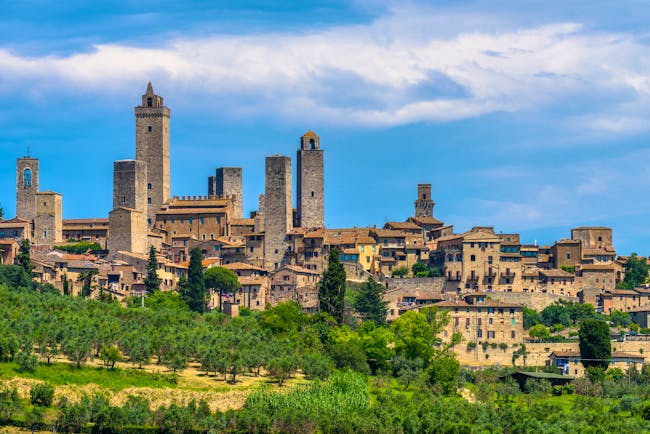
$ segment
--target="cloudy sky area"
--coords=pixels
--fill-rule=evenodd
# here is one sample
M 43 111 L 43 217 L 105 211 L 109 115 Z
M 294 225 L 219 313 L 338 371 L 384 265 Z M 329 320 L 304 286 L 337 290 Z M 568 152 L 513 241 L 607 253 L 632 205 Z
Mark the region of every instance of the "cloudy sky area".
M 28 146 L 41 161 L 41 187 L 64 194 L 64 217 L 105 217 L 111 207 L 112 161 L 135 157 L 134 112 L 149 79 L 171 109 L 172 194 L 205 195 L 208 177 L 217 166 L 235 165 L 244 167 L 245 212 L 253 210 L 264 187 L 264 156 L 279 153 L 295 157 L 299 136 L 308 129 L 316 131 L 326 152 L 326 222 L 329 227 L 381 225 L 387 220 L 402 220 L 411 215 L 418 182 L 432 182 L 436 216 L 463 231 L 474 225 L 493 225 L 498 232 L 521 232 L 524 242 L 548 243 L 569 235 L 569 227 L 580 225 L 612 225 L 618 252 L 650 254 L 650 206 L 646 198 L 650 175 L 650 35 L 647 30 L 650 11 L 644 1 L 476 1 L 394 2 L 377 0 L 292 2 L 268 0 L 252 2 L 181 2 L 144 0 L 115 6 L 108 2 L 65 2 L 65 6 L 33 1 L 0 1 L 0 177 L 4 187 L 0 200 L 7 216 L 15 214 L 15 158 L 24 155 Z

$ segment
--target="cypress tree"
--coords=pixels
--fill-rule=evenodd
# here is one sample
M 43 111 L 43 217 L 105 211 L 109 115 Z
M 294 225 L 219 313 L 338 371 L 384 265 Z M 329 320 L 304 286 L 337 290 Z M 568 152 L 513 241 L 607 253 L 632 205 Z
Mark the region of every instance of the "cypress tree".
M 17 264 L 24 269 L 27 274 L 31 277 L 32 273 L 33 266 L 31 261 L 31 257 L 30 253 L 31 245 L 30 241 L 27 239 L 23 239 L 20 245 L 19 252 L 16 258 Z
M 158 264 L 156 256 L 156 249 L 151 245 L 149 253 L 149 259 L 147 265 L 147 276 L 144 281 L 146 288 L 148 293 L 152 293 L 156 291 L 160 290 L 160 285 L 161 281 L 157 273 L 158 268 Z
M 386 309 L 387 303 L 383 299 L 383 295 L 385 291 L 384 286 L 376 282 L 371 275 L 363 285 L 356 298 L 354 304 L 355 310 L 363 316 L 364 320 L 372 321 L 374 323 L 378 326 L 382 326 L 386 325 L 387 307 Z
M 343 266 L 339 260 L 339 251 L 333 248 L 330 252 L 327 269 L 323 274 L 323 278 L 320 284 L 319 293 L 319 307 L 321 312 L 325 312 L 330 314 L 336 319 L 339 324 L 342 324 L 344 315 L 345 306 L 346 274 Z
M 191 249 L 187 283 L 186 294 L 182 294 L 190 309 L 195 312 L 204 312 L 206 308 L 206 294 L 202 263 L 202 256 L 201 251 L 197 248 Z
M 64 274 L 63 279 L 63 294 L 66 295 L 70 295 L 69 282 L 67 278 L 67 274 Z

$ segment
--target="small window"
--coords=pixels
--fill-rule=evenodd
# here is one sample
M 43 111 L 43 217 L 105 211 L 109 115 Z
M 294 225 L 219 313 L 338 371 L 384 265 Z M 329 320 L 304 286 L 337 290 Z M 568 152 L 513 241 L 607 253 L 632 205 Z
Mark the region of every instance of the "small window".
M 315 194 L 312 190 L 311 195 L 311 197 L 314 197 Z
M 147 184 L 147 189 L 150 190 L 152 190 L 152 184 L 150 183 Z
M 148 204 L 152 204 L 152 198 L 150 197 L 149 196 L 147 200 Z
M 148 97 L 147 100 L 147 105 L 148 107 L 152 107 L 153 104 L 151 103 L 153 102 L 151 97 Z
M 476 259 L 475 255 L 471 255 L 470 257 L 470 261 L 474 262 Z
M 152 127 L 150 126 L 148 126 L 148 132 L 152 132 Z

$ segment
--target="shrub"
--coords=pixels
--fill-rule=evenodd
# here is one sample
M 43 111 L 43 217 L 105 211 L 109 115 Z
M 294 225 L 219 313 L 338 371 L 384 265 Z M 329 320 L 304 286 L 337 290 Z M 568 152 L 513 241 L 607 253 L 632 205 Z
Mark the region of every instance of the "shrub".
M 310 379 L 318 378 L 323 380 L 328 378 L 332 371 L 332 362 L 326 357 L 318 353 L 311 353 L 304 356 L 302 362 L 302 371 L 305 376 Z
M 470 351 L 476 348 L 477 344 L 475 343 L 477 342 L 471 341 L 467 343 L 467 350 Z
M 30 400 L 31 404 L 39 406 L 47 407 L 51 406 L 53 400 L 55 388 L 51 384 L 47 383 L 40 383 L 34 385 L 30 390 Z
M 21 372 L 31 372 L 35 371 L 35 370 L 38 365 L 38 358 L 34 355 L 29 352 L 21 351 L 16 358 L 18 365 L 18 370 Z
M 499 346 L 499 348 L 505 352 L 505 351 L 508 347 L 508 344 L 504 343 L 500 343 Z

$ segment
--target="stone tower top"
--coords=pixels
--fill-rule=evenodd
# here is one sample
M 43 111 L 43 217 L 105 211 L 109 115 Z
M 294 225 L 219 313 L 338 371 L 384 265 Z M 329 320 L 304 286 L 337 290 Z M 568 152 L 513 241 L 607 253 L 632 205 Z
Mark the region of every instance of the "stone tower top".
M 433 211 L 435 204 L 431 197 L 431 184 L 418 184 L 417 188 L 418 194 L 416 201 L 414 202 L 415 208 L 415 217 L 433 217 Z
M 320 139 L 318 135 L 311 130 L 308 130 L 301 138 L 301 149 L 306 150 L 316 150 L 320 149 Z
M 142 103 L 141 107 L 163 107 L 163 97 L 159 96 L 154 93 L 153 87 L 151 82 L 149 82 L 145 93 L 142 97 Z

